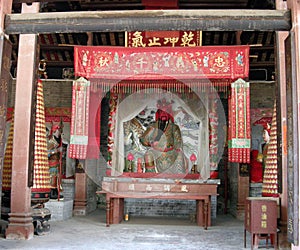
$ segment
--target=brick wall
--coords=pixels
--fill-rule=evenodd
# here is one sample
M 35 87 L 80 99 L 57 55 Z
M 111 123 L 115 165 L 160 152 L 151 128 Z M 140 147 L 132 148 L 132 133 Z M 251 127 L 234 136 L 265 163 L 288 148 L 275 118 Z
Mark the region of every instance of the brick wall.
M 125 199 L 124 213 L 128 213 L 129 215 L 142 216 L 164 216 L 177 217 L 194 218 L 196 214 L 196 200 L 170 200 L 148 199 Z M 211 217 L 214 218 L 216 217 L 216 213 L 217 197 L 212 197 L 211 202 L 211 213 L 212 213 Z
M 43 88 L 44 90 L 44 101 L 45 107 L 71 107 L 72 101 L 72 81 L 64 80 L 44 80 Z M 14 99 L 15 94 L 16 80 L 14 79 L 11 86 L 9 87 L 10 91 L 8 103 L 8 107 L 13 107 L 14 105 L 15 97 Z
M 255 108 L 273 108 L 274 103 L 275 99 L 275 83 L 273 82 L 253 82 L 255 83 L 250 83 L 250 102 L 251 100 L 250 106 L 252 109 Z

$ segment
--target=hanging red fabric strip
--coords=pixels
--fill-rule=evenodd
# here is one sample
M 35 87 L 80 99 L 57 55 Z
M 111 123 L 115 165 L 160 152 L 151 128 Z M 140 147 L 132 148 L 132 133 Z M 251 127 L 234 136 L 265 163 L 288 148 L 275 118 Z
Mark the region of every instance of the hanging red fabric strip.
M 79 78 L 79 79 L 73 82 L 72 108 L 72 116 L 70 132 L 70 142 L 69 157 L 79 159 L 86 159 L 87 153 L 88 138 L 89 126 L 89 114 L 88 109 L 89 111 L 90 89 L 90 82 L 83 78 Z
M 250 163 L 250 149 L 251 145 L 250 132 L 250 100 L 249 83 L 241 79 L 239 79 L 231 84 L 231 95 L 229 99 L 228 106 L 229 111 L 228 142 L 228 151 L 229 161 L 231 162 Z

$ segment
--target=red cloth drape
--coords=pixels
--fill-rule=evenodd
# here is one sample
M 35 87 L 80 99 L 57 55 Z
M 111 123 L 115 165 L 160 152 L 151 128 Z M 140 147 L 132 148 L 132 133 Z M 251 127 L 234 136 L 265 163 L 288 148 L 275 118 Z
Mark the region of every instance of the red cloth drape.
M 134 48 L 95 46 L 74 46 L 74 63 L 75 75 L 91 79 L 103 79 L 107 80 L 112 79 L 119 81 L 128 80 L 152 80 L 167 79 L 171 78 L 176 79 L 192 80 L 199 79 L 224 79 L 232 80 L 248 77 L 249 69 L 249 46 L 216 46 L 194 47 L 156 47 Z M 230 161 L 243 162 L 250 162 L 250 122 L 249 99 L 249 84 L 247 89 L 244 84 L 243 89 L 248 91 L 243 93 L 239 92 L 233 94 L 232 107 L 238 108 L 239 112 L 229 112 L 232 116 L 230 117 L 232 126 L 231 136 L 229 142 L 229 157 Z M 90 143 L 89 134 L 94 134 L 93 138 L 97 138 L 96 132 L 92 132 L 90 122 L 94 124 L 95 117 L 83 119 L 81 119 L 92 106 L 83 107 L 81 100 L 81 92 L 77 90 L 73 93 L 71 139 L 70 157 L 74 158 L 83 159 L 87 158 L 87 148 Z M 85 126 L 90 127 L 82 135 L 79 130 Z M 236 101 L 243 97 L 244 99 L 241 105 L 236 105 Z M 89 101 L 87 96 L 89 92 L 86 92 L 85 101 Z M 90 151 L 94 155 L 96 151 L 95 148 Z M 238 126 L 232 124 L 238 121 Z M 244 128 L 244 134 L 241 133 Z M 96 139 L 90 139 L 95 142 Z
M 100 89 L 99 88 L 97 92 L 91 92 L 90 94 L 89 121 L 89 132 L 87 152 L 87 158 L 90 159 L 92 158 L 95 159 L 99 158 L 100 146 L 100 126 L 101 102 L 101 98 L 102 90 Z
M 143 48 L 127 47 L 83 46 L 74 46 L 74 61 L 75 75 L 85 77 L 89 79 L 93 78 L 112 79 L 164 79 L 168 76 L 177 79 L 206 79 L 210 78 L 219 79 L 235 79 L 248 77 L 249 65 L 249 46 L 215 46 L 193 47 L 147 47 Z

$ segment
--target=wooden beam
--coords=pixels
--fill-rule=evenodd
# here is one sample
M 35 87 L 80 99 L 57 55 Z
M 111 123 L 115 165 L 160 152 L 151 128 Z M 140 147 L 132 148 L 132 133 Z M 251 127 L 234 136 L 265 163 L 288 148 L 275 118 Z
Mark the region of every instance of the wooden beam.
M 58 2 L 66 2 L 66 0 L 13 0 L 13 3 L 16 4 L 27 3 L 31 3 L 29 4 L 36 2 L 44 3 L 55 2 L 53 3 Z M 81 0 L 74 0 L 78 2 L 79 1 Z
M 241 30 L 248 31 L 287 31 L 291 29 L 291 24 L 290 11 L 286 10 L 146 10 L 128 10 L 124 11 L 94 11 L 72 12 L 50 12 L 31 14 L 7 14 L 5 20 L 5 34 L 12 34 L 62 33 L 98 32 L 117 31 L 128 31 L 163 30 L 183 30 L 226 31 L 224 30 L 235 31 Z
M 74 62 L 72 61 L 47 61 L 47 67 L 74 67 Z M 267 62 L 250 62 L 250 68 L 255 68 L 253 69 L 259 68 L 274 67 L 275 63 L 274 61 L 269 61 Z M 13 60 L 12 63 L 12 65 L 16 66 L 17 62 Z

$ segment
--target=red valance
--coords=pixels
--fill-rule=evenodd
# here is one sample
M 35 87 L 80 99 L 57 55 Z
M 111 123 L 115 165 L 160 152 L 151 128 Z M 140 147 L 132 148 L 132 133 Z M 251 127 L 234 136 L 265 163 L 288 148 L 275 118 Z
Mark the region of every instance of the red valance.
M 231 79 L 244 78 L 248 77 L 249 67 L 249 46 L 215 46 L 193 47 L 154 47 L 136 48 L 96 46 L 75 46 L 74 51 L 74 59 L 75 75 L 87 78 L 118 79 L 161 79 L 167 77 L 172 77 L 178 79 L 196 79 L 211 78 L 218 79 L 223 78 Z

